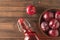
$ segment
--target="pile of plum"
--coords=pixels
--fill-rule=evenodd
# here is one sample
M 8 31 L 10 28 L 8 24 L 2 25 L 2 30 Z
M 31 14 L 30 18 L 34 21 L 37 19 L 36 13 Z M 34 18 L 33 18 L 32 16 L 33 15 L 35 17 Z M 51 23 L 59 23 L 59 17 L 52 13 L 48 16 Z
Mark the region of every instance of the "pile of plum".
M 43 32 L 47 35 L 53 37 L 55 37 L 60 36 L 60 10 L 56 9 L 53 9 L 46 11 L 41 15 L 40 22 L 40 27 Z

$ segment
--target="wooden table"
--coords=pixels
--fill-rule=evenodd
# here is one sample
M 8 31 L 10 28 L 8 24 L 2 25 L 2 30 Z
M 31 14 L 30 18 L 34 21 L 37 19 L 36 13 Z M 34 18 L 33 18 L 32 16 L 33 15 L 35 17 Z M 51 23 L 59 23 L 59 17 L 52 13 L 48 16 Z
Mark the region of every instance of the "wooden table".
M 17 20 L 21 17 L 28 19 L 36 32 L 40 34 L 42 38 L 43 36 L 45 35 L 41 35 L 42 34 L 38 31 L 39 29 L 38 28 L 38 24 L 39 20 L 38 22 L 40 14 L 45 10 L 43 9 L 54 8 L 60 8 L 60 0 L 0 0 L 0 40 L 23 40 L 24 38 L 24 36 L 22 32 L 19 32 L 18 28 L 17 27 Z M 36 15 L 30 16 L 27 14 L 26 13 L 26 7 L 31 4 L 32 4 L 36 6 L 37 8 L 37 14 Z M 46 37 L 45 40 L 46 40 L 47 40 Z M 44 40 L 43 38 L 40 39 L 43 39 Z

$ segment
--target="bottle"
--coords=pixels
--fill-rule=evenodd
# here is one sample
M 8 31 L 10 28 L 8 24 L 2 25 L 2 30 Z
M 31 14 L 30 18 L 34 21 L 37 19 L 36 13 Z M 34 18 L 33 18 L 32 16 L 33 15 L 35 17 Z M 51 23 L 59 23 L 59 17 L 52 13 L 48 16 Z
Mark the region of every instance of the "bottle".
M 17 25 L 18 23 L 18 28 L 20 32 L 23 32 L 25 36 L 24 40 L 39 40 L 39 38 L 37 34 L 35 33 L 37 32 L 34 32 L 32 27 L 29 22 L 25 19 L 23 18 L 21 18 L 19 19 Z

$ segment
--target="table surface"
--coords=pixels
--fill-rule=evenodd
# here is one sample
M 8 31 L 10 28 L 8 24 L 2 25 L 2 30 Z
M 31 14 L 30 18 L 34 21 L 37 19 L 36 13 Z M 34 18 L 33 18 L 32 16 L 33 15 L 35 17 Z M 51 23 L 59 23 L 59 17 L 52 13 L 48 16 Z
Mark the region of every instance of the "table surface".
M 18 28 L 17 27 L 17 20 L 22 17 L 28 19 L 30 21 L 31 25 L 33 25 L 34 30 L 38 33 L 41 34 L 38 30 L 38 22 L 40 14 L 45 10 L 42 9 L 55 8 L 60 8 L 60 0 L 0 0 L 0 40 L 23 40 L 24 38 L 24 36 L 22 32 L 19 32 Z M 30 15 L 26 14 L 26 7 L 29 5 L 32 4 L 36 6 L 37 8 L 37 12 L 38 10 L 37 14 L 36 14 L 32 16 L 28 16 Z M 43 35 L 41 35 L 41 37 L 45 36 Z M 42 39 L 43 39 L 44 38 L 42 38 Z

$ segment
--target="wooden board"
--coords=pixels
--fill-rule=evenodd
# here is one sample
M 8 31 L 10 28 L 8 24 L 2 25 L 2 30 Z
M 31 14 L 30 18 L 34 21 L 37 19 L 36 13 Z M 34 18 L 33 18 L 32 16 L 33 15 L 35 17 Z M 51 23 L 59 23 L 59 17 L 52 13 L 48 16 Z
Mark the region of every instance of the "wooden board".
M 46 9 L 51 8 L 60 8 L 60 0 L 0 0 L 0 40 L 23 40 L 24 38 L 24 37 L 23 33 L 19 32 L 18 28 L 17 27 L 17 21 L 20 17 L 27 18 L 30 22 L 31 20 L 30 24 L 31 22 L 31 26 L 32 24 L 34 28 L 37 33 L 42 37 L 45 35 L 40 35 L 43 33 L 40 33 L 39 32 L 37 26 L 38 26 L 38 22 L 40 14 L 45 10 L 42 9 L 48 8 Z M 37 8 L 37 14 L 32 16 L 27 15 L 26 12 L 26 7 L 29 5 L 32 4 L 36 6 Z M 49 40 L 47 38 L 43 38 L 45 39 L 41 38 L 41 40 Z M 58 37 L 58 39 L 59 39 L 59 38 Z M 51 39 L 50 38 L 50 40 L 51 40 Z M 36 29 L 36 28 L 37 28 L 37 29 Z

